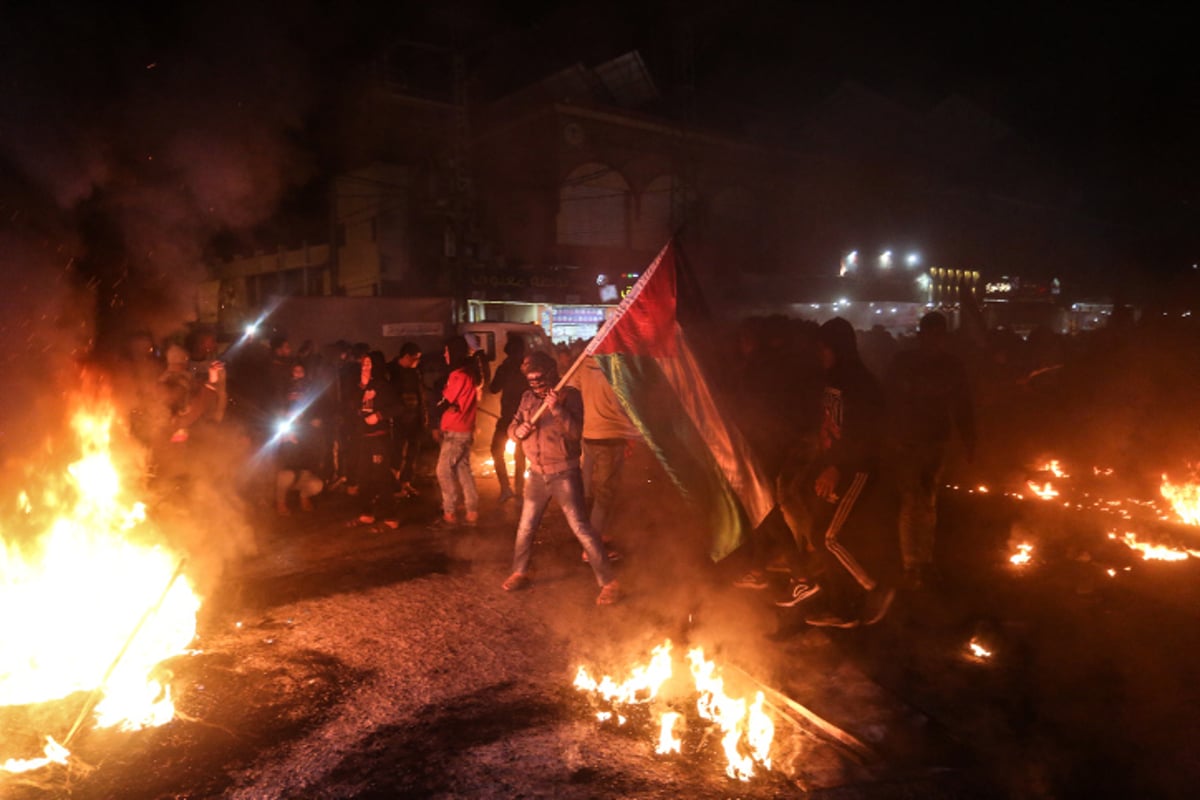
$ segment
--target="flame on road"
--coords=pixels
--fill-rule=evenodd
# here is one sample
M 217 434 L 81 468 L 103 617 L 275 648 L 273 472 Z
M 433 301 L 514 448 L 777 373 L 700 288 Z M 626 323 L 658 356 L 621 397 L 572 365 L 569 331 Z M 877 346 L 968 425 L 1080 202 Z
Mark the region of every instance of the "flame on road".
M 978 642 L 977 638 L 972 638 L 968 644 L 969 654 L 978 659 L 986 659 L 991 657 L 993 653 Z
M 677 754 L 681 753 L 682 739 L 674 733 L 675 725 L 684 718 L 677 712 L 669 711 L 662 714 L 660 722 L 660 731 L 659 742 L 656 748 L 656 754 L 665 755 L 673 753 Z
M 1171 547 L 1164 545 L 1158 545 L 1140 541 L 1134 532 L 1127 532 L 1119 537 L 1115 532 L 1110 532 L 1107 538 L 1122 542 L 1130 549 L 1141 554 L 1144 560 L 1182 561 L 1192 557 L 1200 557 L 1200 551 Z
M 1010 556 L 1009 560 L 1013 565 L 1021 566 L 1030 563 L 1032 557 L 1033 545 L 1025 543 L 1017 545 L 1017 552 Z
M 1170 502 L 1173 510 L 1179 521 L 1187 525 L 1200 526 L 1200 484 L 1193 482 L 1178 484 L 1172 483 L 1164 473 L 1160 488 L 1160 492 L 1163 498 Z
M 687 657 L 697 695 L 696 708 L 699 718 L 716 724 L 722 733 L 721 744 L 727 761 L 726 772 L 729 777 L 746 782 L 755 775 L 755 765 L 771 769 L 770 749 L 774 734 L 774 724 L 766 712 L 764 695 L 760 690 L 749 704 L 745 698 L 732 698 L 726 693 L 723 678 L 718 675 L 715 663 L 705 658 L 701 647 L 688 651 Z M 596 680 L 582 665 L 578 668 L 573 686 L 602 699 L 611 708 L 596 715 L 603 721 L 610 719 L 624 706 L 650 703 L 657 698 L 662 687 L 673 675 L 670 640 L 653 649 L 650 664 L 634 666 L 628 679 L 619 683 L 608 675 Z M 679 712 L 668 710 L 659 715 L 657 754 L 681 753 L 683 741 L 676 732 L 685 719 Z
M 71 424 L 78 441 L 79 458 L 61 475 L 38 475 L 39 484 L 18 493 L 19 519 L 0 521 L 5 530 L 32 530 L 32 544 L 24 547 L 4 536 L 0 562 L 0 706 L 32 704 L 56 700 L 77 692 L 102 689 L 102 698 L 95 708 L 96 725 L 127 730 L 163 724 L 174 717 L 169 688 L 153 678 L 154 667 L 164 659 L 184 652 L 194 637 L 199 601 L 185 579 L 172 580 L 180 558 L 160 544 L 160 534 L 147 519 L 145 505 L 130 499 L 110 450 L 115 412 L 110 403 L 95 400 L 76 411 Z M 9 760 L 2 768 L 11 772 L 35 762 L 62 763 L 65 751 L 51 741 L 45 759 Z

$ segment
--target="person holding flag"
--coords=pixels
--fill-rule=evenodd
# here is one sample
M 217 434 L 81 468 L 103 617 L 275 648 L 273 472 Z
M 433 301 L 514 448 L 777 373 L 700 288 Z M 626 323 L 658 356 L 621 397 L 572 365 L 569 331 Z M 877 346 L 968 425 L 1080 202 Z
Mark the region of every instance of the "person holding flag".
M 601 591 L 596 600 L 597 605 L 610 605 L 620 600 L 620 587 L 599 536 L 589 522 L 583 499 L 583 487 L 580 463 L 583 416 L 583 402 L 579 390 L 560 381 L 556 361 L 548 354 L 537 350 L 525 358 L 521 368 L 529 384 L 507 433 L 524 447 L 530 474 L 526 483 L 521 515 L 515 541 L 512 573 L 502 586 L 506 592 L 526 589 L 531 583 L 529 572 L 534 536 L 551 497 L 557 501 L 571 529 L 583 548 Z

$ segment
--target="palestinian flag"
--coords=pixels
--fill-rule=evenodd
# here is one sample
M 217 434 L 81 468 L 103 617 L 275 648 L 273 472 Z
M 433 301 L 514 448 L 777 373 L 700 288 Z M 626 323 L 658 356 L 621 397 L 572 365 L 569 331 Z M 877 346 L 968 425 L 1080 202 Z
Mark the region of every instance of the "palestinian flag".
M 744 543 L 747 531 L 759 526 L 775 504 L 768 482 L 739 432 L 721 415 L 677 318 L 677 248 L 672 240 L 661 251 L 588 346 L 587 354 L 594 355 L 633 424 L 638 428 L 663 467 L 688 500 L 700 508 L 713 527 L 711 558 L 719 561 Z

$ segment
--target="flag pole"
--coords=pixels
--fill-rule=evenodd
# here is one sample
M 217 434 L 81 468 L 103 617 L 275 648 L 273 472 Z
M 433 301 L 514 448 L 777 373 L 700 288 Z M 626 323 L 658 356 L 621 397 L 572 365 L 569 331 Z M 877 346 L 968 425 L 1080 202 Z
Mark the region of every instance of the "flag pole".
M 674 241 L 673 236 L 663 248 L 623 299 L 613 314 L 605 322 L 574 362 L 562 376 L 553 389 L 556 393 L 561 390 L 589 356 L 593 355 L 595 351 L 616 324 L 640 295 L 643 288 L 657 268 L 662 259 Z M 530 425 L 534 425 L 547 409 L 546 399 L 544 399 L 529 421 Z

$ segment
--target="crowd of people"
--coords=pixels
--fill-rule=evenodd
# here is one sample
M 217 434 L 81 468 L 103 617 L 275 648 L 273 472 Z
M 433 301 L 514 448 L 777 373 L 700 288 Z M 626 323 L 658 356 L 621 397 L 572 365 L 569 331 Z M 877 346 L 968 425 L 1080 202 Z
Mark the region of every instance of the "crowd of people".
M 420 346 L 407 341 L 392 359 L 366 345 L 339 342 L 321 353 L 308 341 L 294 351 L 285 334 L 239 341 L 218 356 L 215 336 L 200 331 L 164 347 L 161 362 L 152 343 L 136 338 L 131 353 L 141 375 L 153 375 L 153 394 L 141 396 L 135 427 L 153 449 L 158 479 L 171 484 L 187 477 L 190 452 L 212 440 L 215 430 L 234 425 L 252 453 L 240 487 L 284 516 L 311 511 L 319 495 L 336 489 L 352 498 L 347 525 L 375 530 L 399 527 L 403 503 L 423 492 L 421 458 L 436 448 L 436 480 L 441 513 L 431 526 L 445 529 L 478 525 L 480 504 L 471 458 L 477 430 L 489 437 L 501 505 L 517 500 L 521 505 L 511 574 L 502 587 L 510 592 L 529 585 L 533 537 L 551 498 L 561 507 L 608 604 L 621 596 L 610 562 L 621 557 L 610 532 L 624 460 L 641 434 L 627 418 L 604 374 L 592 358 L 575 363 L 584 343 L 527 353 L 521 337 L 509 337 L 502 361 L 493 367 L 465 336 L 446 338 L 437 364 L 427 366 Z M 788 582 L 777 606 L 800 609 L 805 624 L 849 627 L 878 621 L 887 611 L 895 584 L 916 589 L 936 578 L 933 543 L 941 478 L 955 432 L 968 460 L 976 447 L 973 404 L 963 361 L 950 352 L 947 318 L 933 311 L 921 320 L 916 346 L 863 358 L 858 345 L 872 341 L 838 317 L 820 326 L 758 319 L 745 322 L 734 339 L 734 367 L 716 373 L 716 388 L 774 484 L 779 505 L 750 538 L 748 570 L 734 584 L 749 590 L 767 589 L 771 571 L 788 573 Z M 893 525 L 881 527 L 872 506 L 882 480 L 889 482 L 900 504 Z M 477 413 L 483 393 L 498 395 L 499 412 L 493 428 Z M 883 565 L 888 542 L 896 544 L 903 570 L 894 582 Z M 515 468 L 510 475 L 505 455 L 515 445 Z M 570 370 L 570 385 L 557 385 Z
M 334 490 L 348 495 L 353 513 L 345 525 L 370 530 L 399 527 L 401 504 L 420 495 L 417 478 L 424 452 L 437 448 L 435 473 L 442 512 L 431 528 L 474 527 L 479 521 L 479 494 L 471 461 L 482 393 L 498 394 L 500 411 L 490 439 L 502 505 L 516 499 L 522 503 L 512 578 L 503 585 L 507 591 L 528 586 L 531 539 L 552 496 L 562 506 L 602 589 L 597 603 L 615 603 L 620 593 L 609 563 L 620 555 L 598 529 L 610 515 L 627 440 L 609 434 L 637 435 L 594 367 L 579 374 L 586 387 L 557 387 L 560 362 L 576 357 L 582 346 L 526 354 L 524 338 L 510 337 L 494 374 L 485 354 L 463 335 L 445 339 L 438 365 L 424 371 L 422 348 L 406 341 L 392 360 L 367 345 L 338 342 L 322 354 L 307 340 L 295 351 L 283 332 L 259 340 L 249 335 L 219 354 L 213 333 L 198 331 L 158 347 L 145 335 L 131 338 L 129 351 L 134 431 L 151 449 L 155 481 L 165 492 L 185 492 L 198 473 L 197 456 L 225 449 L 240 492 L 259 504 L 270 503 L 278 516 L 312 512 L 317 496 Z M 515 470 L 509 476 L 505 456 L 508 444 L 515 443 Z M 602 406 L 590 413 L 585 437 L 583 397 Z M 586 512 L 585 486 L 599 498 L 590 517 Z M 240 442 L 245 455 L 235 458 L 229 442 Z M 583 474 L 585 446 L 589 475 Z M 528 409 L 545 404 L 544 414 Z

